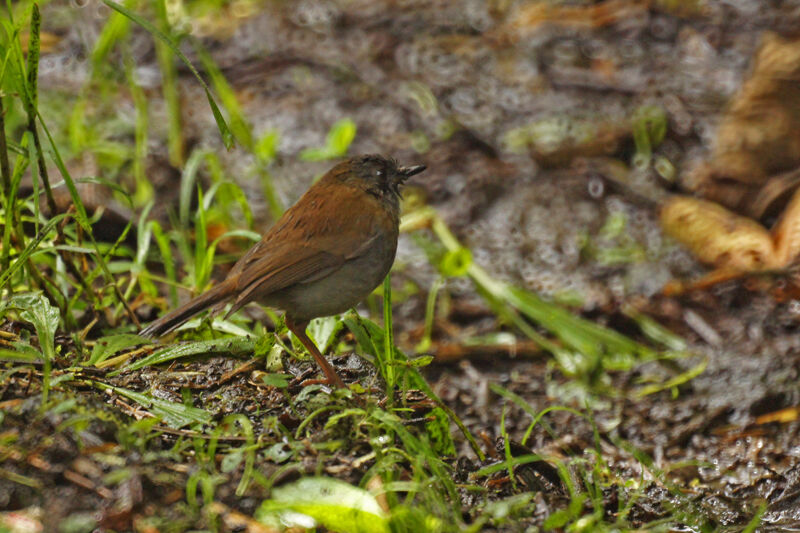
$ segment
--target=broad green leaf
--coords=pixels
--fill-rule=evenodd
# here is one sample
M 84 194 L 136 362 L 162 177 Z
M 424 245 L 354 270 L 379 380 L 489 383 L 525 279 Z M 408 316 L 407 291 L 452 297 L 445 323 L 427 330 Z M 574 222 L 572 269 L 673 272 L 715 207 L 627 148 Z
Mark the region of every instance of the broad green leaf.
M 46 361 L 52 361 L 55 357 L 55 349 L 54 340 L 60 317 L 59 310 L 55 307 L 40 293 L 25 293 L 12 296 L 7 303 L 8 307 L 18 309 L 21 320 L 31 323 L 35 328 L 43 356 Z
M 288 386 L 290 376 L 286 374 L 271 373 L 269 374 L 264 374 L 261 379 L 264 385 L 270 386 L 278 388 L 287 388 Z
M 134 346 L 150 342 L 149 339 L 133 334 L 122 334 L 107 336 L 99 338 L 96 342 L 89 360 L 84 365 L 95 365 L 109 358 L 124 349 Z
M 256 514 L 258 520 L 263 521 L 271 515 L 285 511 L 293 511 L 310 517 L 329 530 L 344 533 L 389 533 L 388 517 L 372 494 L 365 490 L 335 479 L 319 477 L 308 477 L 287 485 L 274 489 L 272 499 L 263 502 Z
M 308 333 L 317 345 L 321 353 L 325 353 L 329 348 L 331 344 L 336 337 L 337 333 L 341 330 L 344 324 L 341 318 L 334 316 L 317 318 L 310 321 L 308 328 Z
M 34 326 L 40 347 L 43 360 L 42 393 L 42 408 L 46 405 L 51 384 L 50 375 L 51 365 L 56 356 L 55 339 L 55 334 L 60 318 L 60 312 L 56 307 L 52 306 L 49 300 L 40 293 L 25 293 L 12 296 L 7 303 L 8 307 L 17 309 L 21 320 L 28 322 Z
M 165 347 L 156 351 L 150 355 L 125 367 L 125 371 L 136 370 L 143 367 L 159 364 L 183 357 L 212 353 L 224 353 L 233 356 L 252 354 L 255 347 L 255 339 L 240 337 L 193 342 Z

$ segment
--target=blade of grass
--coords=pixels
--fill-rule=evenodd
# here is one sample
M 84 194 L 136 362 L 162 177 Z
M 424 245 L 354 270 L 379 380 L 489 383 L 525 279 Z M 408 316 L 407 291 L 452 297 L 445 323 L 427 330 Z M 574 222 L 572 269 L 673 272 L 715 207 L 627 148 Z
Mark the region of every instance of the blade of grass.
M 12 195 L 12 187 L 10 166 L 6 138 L 3 99 L 0 94 L 0 180 L 2 180 L 3 194 L 3 204 L 5 219 L 2 240 L 2 248 L 0 258 L 0 272 L 5 272 L 8 268 L 10 263 L 11 241 L 11 229 L 16 226 L 16 207 L 14 199 L 16 195 Z M 0 77 L 0 84 L 2 81 L 2 77 Z
M 384 278 L 383 289 L 383 306 L 384 328 L 384 348 L 383 352 L 386 371 L 385 376 L 387 387 L 387 398 L 390 406 L 392 405 L 394 396 L 391 392 L 395 389 L 396 379 L 395 350 L 393 338 L 392 308 L 391 303 L 391 272 Z
M 250 354 L 255 350 L 255 339 L 238 337 L 195 342 L 164 347 L 144 358 L 131 364 L 120 370 L 113 372 L 108 375 L 113 376 L 123 371 L 130 371 L 137 370 L 146 366 L 150 366 L 170 361 L 179 358 L 203 354 L 216 353 L 224 353 L 234 357 L 239 355 Z
M 202 291 L 210 278 L 211 272 L 213 265 L 213 248 L 208 246 L 207 222 L 206 214 L 207 212 L 204 207 L 203 194 L 202 188 L 198 187 L 197 191 L 198 199 L 198 208 L 195 215 L 195 232 L 194 277 L 194 288 L 198 293 Z
M 153 199 L 154 191 L 153 186 L 145 175 L 146 160 L 148 151 L 148 101 L 143 89 L 136 81 L 134 77 L 134 63 L 130 53 L 126 49 L 125 66 L 125 72 L 128 85 L 132 95 L 136 112 L 134 131 L 135 145 L 133 159 L 133 172 L 135 184 L 134 202 L 135 206 L 142 206 Z
M 118 301 L 125 309 L 128 316 L 138 329 L 140 325 L 137 317 L 126 300 L 109 269 L 98 244 L 94 237 L 83 203 L 72 178 L 66 167 L 55 142 L 46 124 L 40 114 L 38 114 L 39 121 L 50 145 L 53 160 L 63 177 L 77 214 L 76 219 L 89 238 L 95 251 L 95 259 L 104 276 L 106 282 L 111 288 Z
M 664 390 L 675 388 L 693 379 L 703 373 L 707 367 L 709 361 L 708 357 L 704 357 L 701 362 L 688 370 L 671 378 L 663 383 L 650 385 L 643 387 L 636 393 L 636 397 L 639 398 Z
M 127 334 L 121 334 L 102 337 L 96 341 L 89 359 L 82 364 L 85 366 L 91 366 L 98 365 L 123 349 L 143 344 L 150 341 L 137 335 Z
M 394 346 L 394 360 L 399 363 L 395 366 L 403 371 L 403 376 L 409 388 L 415 388 L 422 391 L 441 409 L 441 413 L 437 415 L 434 409 L 435 420 L 429 423 L 427 428 L 432 438 L 439 439 L 440 453 L 447 454 L 453 452 L 454 448 L 448 429 L 447 418 L 455 423 L 469 443 L 477 457 L 484 461 L 485 456 L 472 435 L 454 411 L 445 404 L 435 393 L 413 365 L 407 365 L 408 359 L 404 353 Z M 362 350 L 372 354 L 377 354 L 384 349 L 384 333 L 382 328 L 369 320 L 363 319 L 354 312 L 345 316 L 344 323 L 353 334 Z M 375 357 L 384 358 L 380 354 Z M 386 391 L 388 396 L 392 391 Z M 385 371 L 378 366 L 380 371 Z
M 214 100 L 209 88 L 199 73 L 189 60 L 180 50 L 171 38 L 148 21 L 121 5 L 111 0 L 102 0 L 105 4 L 127 17 L 164 42 L 175 55 L 181 59 L 200 83 L 204 90 L 210 107 L 223 140 L 225 147 L 229 149 L 233 147 L 233 136 L 218 107 Z
M 148 226 L 152 229 L 152 233 L 158 247 L 163 263 L 164 269 L 166 276 L 169 281 L 169 286 L 170 302 L 173 307 L 177 306 L 178 301 L 177 290 L 177 275 L 171 248 L 169 244 L 169 239 L 163 230 L 160 224 L 153 220 L 148 222 Z
M 205 71 L 208 75 L 213 87 L 229 117 L 231 131 L 238 141 L 246 150 L 253 152 L 255 147 L 251 125 L 247 121 L 234 91 L 206 49 L 198 39 L 190 38 L 191 45 L 198 55 Z
M 179 221 L 183 229 L 188 227 L 192 195 L 195 194 L 195 184 L 199 167 L 205 156 L 206 151 L 198 149 L 192 152 L 187 160 L 182 173 L 179 192 Z
M 97 381 L 87 380 L 87 383 L 102 390 L 108 390 L 127 398 L 137 403 L 152 414 L 162 419 L 169 427 L 177 429 L 196 423 L 205 425 L 210 424 L 213 418 L 211 413 L 202 409 L 147 396 L 141 393 L 127 389 L 110 385 Z
M 589 370 L 614 364 L 627 359 L 649 360 L 661 357 L 663 353 L 635 341 L 617 332 L 576 316 L 558 305 L 548 302 L 531 292 L 511 286 L 493 278 L 477 264 L 471 261 L 465 271 L 475 285 L 478 291 L 500 315 L 508 318 L 526 334 L 556 356 L 561 361 L 575 360 L 575 351 L 586 360 L 578 367 Z M 429 227 L 438 238 L 448 252 L 456 253 L 463 247 L 444 222 L 431 208 L 418 210 L 404 221 L 403 227 Z M 518 317 L 517 312 L 548 330 L 564 344 L 567 350 L 545 339 Z
M 129 28 L 129 19 L 125 17 L 121 12 L 111 13 L 100 34 L 97 38 L 91 53 L 91 62 L 93 72 L 100 72 L 102 67 L 107 61 L 109 55 L 114 46 L 119 42 L 128 34 Z
M 26 262 L 39 245 L 55 228 L 67 215 L 63 214 L 51 218 L 40 230 L 36 237 L 30 241 L 16 259 L 7 269 L 0 273 L 0 291 L 5 285 L 11 278 Z
M 264 133 L 256 143 L 254 153 L 257 158 L 257 162 L 256 171 L 262 186 L 262 192 L 269 208 L 270 213 L 276 221 L 284 211 L 283 205 L 278 196 L 269 168 L 270 164 L 274 161 L 277 151 L 279 136 L 277 131 L 271 130 Z
M 23 95 L 23 102 L 28 118 L 28 130 L 32 133 L 39 169 L 39 174 L 44 186 L 49 209 L 51 214 L 56 213 L 56 206 L 50 185 L 47 169 L 44 159 L 44 155 L 36 126 L 36 122 L 38 98 L 38 69 L 40 49 L 40 39 L 41 17 L 36 2 L 32 7 L 27 59 L 27 90 Z
M 181 121 L 180 99 L 177 82 L 177 71 L 170 52 L 170 39 L 167 34 L 170 28 L 165 0 L 155 0 L 158 23 L 161 27 L 162 35 L 166 36 L 168 40 L 155 40 L 156 53 L 161 75 L 162 94 L 166 105 L 168 127 L 167 128 L 167 140 L 169 160 L 174 167 L 179 168 L 183 165 L 185 159 L 183 133 Z

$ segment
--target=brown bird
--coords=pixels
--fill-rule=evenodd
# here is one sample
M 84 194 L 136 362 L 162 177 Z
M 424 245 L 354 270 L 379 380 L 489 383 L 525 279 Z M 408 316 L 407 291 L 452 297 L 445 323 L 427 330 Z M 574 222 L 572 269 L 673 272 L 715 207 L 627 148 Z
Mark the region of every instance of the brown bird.
M 392 159 L 377 155 L 362 155 L 338 164 L 309 189 L 233 267 L 223 282 L 152 323 L 141 332 L 143 336 L 154 337 L 171 331 L 199 312 L 211 307 L 218 312 L 227 301 L 234 302 L 226 317 L 250 302 L 256 302 L 285 311 L 285 320 L 288 327 L 308 350 L 322 369 L 329 384 L 344 388 L 342 381 L 305 332 L 308 323 L 313 318 L 341 313 L 354 306 L 374 290 L 386 276 L 394 260 L 397 245 L 399 221 L 400 187 L 409 177 L 426 170 L 424 165 L 401 167 Z

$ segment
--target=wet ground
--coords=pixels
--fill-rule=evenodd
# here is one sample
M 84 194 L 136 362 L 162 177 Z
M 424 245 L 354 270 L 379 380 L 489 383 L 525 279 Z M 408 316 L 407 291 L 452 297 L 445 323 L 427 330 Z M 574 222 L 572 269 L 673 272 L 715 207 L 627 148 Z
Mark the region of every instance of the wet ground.
M 490 390 L 494 382 L 521 396 L 536 412 L 554 404 L 591 410 L 599 439 L 588 421 L 563 410 L 549 414 L 520 449 L 553 456 L 600 454 L 614 475 L 642 483 L 658 479 L 630 508 L 631 522 L 643 524 L 667 515 L 673 507 L 691 509 L 715 527 L 741 529 L 764 504 L 761 531 L 800 529 L 800 387 L 799 302 L 786 290 L 787 275 L 731 282 L 687 296 L 666 298 L 659 293 L 666 281 L 700 275 L 705 269 L 685 250 L 663 237 L 657 221 L 657 202 L 680 188 L 687 170 L 709 158 L 718 123 L 746 76 L 766 31 L 788 36 L 800 22 L 800 3 L 788 1 L 686 2 L 607 1 L 563 11 L 538 9 L 541 3 L 485 2 L 275 2 L 256 8 L 245 2 L 234 3 L 229 16 L 177 17 L 176 23 L 191 24 L 234 89 L 257 136 L 273 128 L 280 133 L 276 162 L 270 169 L 282 204 L 291 204 L 330 162 L 308 163 L 297 158 L 302 149 L 322 145 L 331 124 L 346 116 L 359 127 L 350 153 L 380 152 L 429 169 L 414 181 L 414 194 L 436 208 L 481 265 L 496 277 L 550 296 L 579 300 L 579 311 L 600 322 L 611 322 L 623 304 L 634 304 L 689 341 L 694 358 L 678 361 L 683 370 L 707 360 L 706 371 L 682 386 L 639 398 L 628 392 L 638 383 L 668 379 L 673 370 L 654 363 L 608 377 L 617 395 L 590 395 L 559 372 L 545 354 L 529 350 L 515 357 L 504 349 L 479 351 L 460 361 L 425 369 L 434 389 L 491 451 L 501 434 L 500 415 L 506 404 L 505 430 L 520 443 L 532 418 Z M 4 427 L 18 435 L 17 447 L 33 449 L 41 435 L 50 435 L 36 464 L 27 454 L 25 473 L 56 489 L 40 503 L 51 518 L 104 508 L 104 520 L 129 520 L 160 502 L 180 502 L 187 473 L 166 454 L 176 437 L 163 436 L 164 458 L 125 458 L 131 475 L 108 495 L 102 477 L 111 469 L 93 449 L 115 425 L 94 419 L 69 435 L 54 430 L 64 422 L 56 416 L 25 426 L 33 406 L 5 416 Z M 109 10 L 94 1 L 79 7 L 53 5 L 44 10 L 44 27 L 62 39 L 42 60 L 42 89 L 78 90 L 89 78 L 87 54 Z M 239 149 L 225 152 L 201 89 L 188 72 L 180 72 L 185 146 L 213 149 L 222 159 L 225 171 L 248 192 L 257 218 L 266 226 L 270 221 L 251 156 Z M 133 29 L 132 47 L 137 77 L 154 103 L 150 137 L 150 173 L 167 204 L 155 214 L 166 213 L 176 174 L 167 163 L 157 65 L 150 37 Z M 401 238 L 395 281 L 422 288 L 396 306 L 396 329 L 399 342 L 410 351 L 420 337 L 426 292 L 437 275 L 410 237 Z M 466 279 L 449 279 L 444 286 L 454 304 L 433 330 L 437 346 L 497 330 L 497 323 Z M 224 398 L 223 414 L 271 410 L 284 417 L 285 397 L 247 381 L 248 371 L 210 392 L 209 401 Z M 536 488 L 537 471 L 523 488 L 504 480 L 484 481 L 497 497 L 523 490 L 540 490 L 542 515 L 528 518 L 525 525 L 540 525 L 547 511 L 564 507 L 563 488 Z M 633 136 L 637 120 L 654 108 L 667 126 L 664 138 L 646 158 Z M 180 401 L 179 387 L 168 373 L 141 373 L 120 384 L 138 390 L 153 389 Z M 322 471 L 356 483 L 364 473 L 354 449 L 351 457 L 331 453 Z M 249 515 L 260 501 L 257 493 L 238 499 L 232 482 L 218 486 L 218 501 Z M 178 367 L 215 377 L 233 369 L 244 361 L 208 359 Z M 466 477 L 479 466 L 467 445 L 460 441 L 458 472 Z M 25 397 L 24 380 L 13 379 L 3 390 L 4 407 Z M 36 493 L 18 488 L 0 507 L 20 507 Z M 610 516 L 622 497 L 611 488 L 602 497 Z M 131 121 L 131 101 L 117 102 L 122 118 Z M 624 443 L 653 460 L 648 469 Z M 369 381 L 368 370 L 358 369 L 350 378 Z M 133 415 L 117 404 L 108 416 Z M 300 424 L 302 410 L 282 423 Z

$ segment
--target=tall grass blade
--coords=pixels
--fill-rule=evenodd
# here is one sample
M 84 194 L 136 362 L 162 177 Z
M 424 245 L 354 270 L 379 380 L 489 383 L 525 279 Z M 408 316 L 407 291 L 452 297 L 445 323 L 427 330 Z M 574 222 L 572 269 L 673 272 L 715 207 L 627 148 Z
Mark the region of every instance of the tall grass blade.
M 200 83 L 204 90 L 210 107 L 226 148 L 230 149 L 233 145 L 233 136 L 212 95 L 208 86 L 194 66 L 189 60 L 180 50 L 170 37 L 160 30 L 147 20 L 131 11 L 125 7 L 111 0 L 102 0 L 107 5 L 130 19 L 166 44 L 174 54 L 180 58 Z
M 141 393 L 120 387 L 112 386 L 98 381 L 87 381 L 92 385 L 102 390 L 108 390 L 134 401 L 154 415 L 162 419 L 167 426 L 177 429 L 193 424 L 201 424 L 206 425 L 211 423 L 213 419 L 212 414 L 202 409 L 147 396 Z
M 391 272 L 384 278 L 383 289 L 383 293 L 384 339 L 384 344 L 383 349 L 385 369 L 385 377 L 387 385 L 387 397 L 391 405 L 393 398 L 392 390 L 393 392 L 396 382 L 396 377 L 395 350 L 393 336 L 392 304 L 391 302 Z

